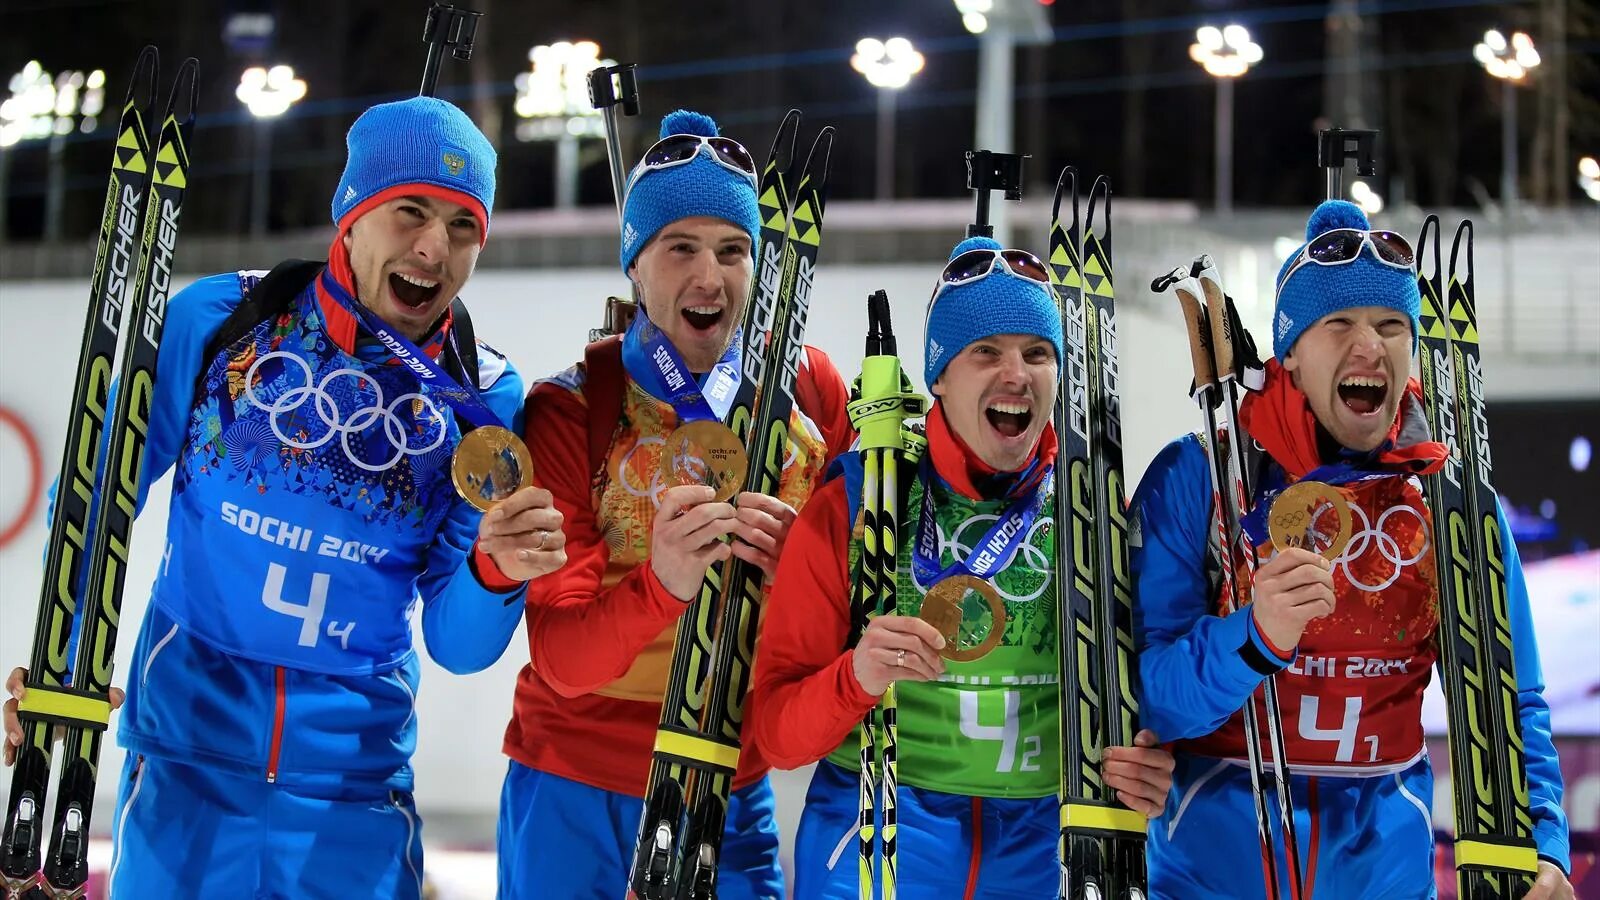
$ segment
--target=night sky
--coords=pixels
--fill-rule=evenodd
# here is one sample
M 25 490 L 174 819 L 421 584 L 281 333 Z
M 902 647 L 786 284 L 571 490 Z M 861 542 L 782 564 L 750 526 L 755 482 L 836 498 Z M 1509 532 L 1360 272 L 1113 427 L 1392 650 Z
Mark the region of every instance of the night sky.
M 661 114 L 681 106 L 708 112 L 762 157 L 783 112 L 792 106 L 841 130 L 830 193 L 836 199 L 867 199 L 873 192 L 875 90 L 848 66 L 858 37 L 908 35 L 927 56 L 927 67 L 898 100 L 898 196 L 955 196 L 964 190 L 961 154 L 972 142 L 978 46 L 948 0 L 677 0 L 477 0 L 485 12 L 472 63 L 447 62 L 439 93 L 465 106 L 500 146 L 498 209 L 539 208 L 553 203 L 553 147 L 515 140 L 511 77 L 527 68 L 528 47 L 563 39 L 598 40 L 605 56 L 638 64 L 644 114 L 628 123 L 628 143 L 635 156 L 652 138 Z M 1236 86 L 1236 205 L 1307 205 L 1320 197 L 1314 135 L 1322 120 L 1326 3 L 1217 2 L 1213 0 L 1060 0 L 1049 7 L 1057 42 L 1016 52 L 1016 137 L 1035 181 L 1069 163 L 1111 176 L 1121 195 L 1210 201 L 1215 86 L 1186 55 L 1196 24 L 1240 20 L 1265 49 L 1266 60 Z M 0 40 L 0 65 L 8 75 L 35 57 L 49 70 L 106 68 L 108 107 L 118 104 L 140 44 L 157 43 L 168 78 L 186 54 L 199 57 L 203 82 L 185 233 L 241 230 L 246 222 L 253 124 L 232 92 L 245 65 L 287 62 L 310 84 L 308 98 L 273 126 L 273 229 L 322 226 L 343 157 L 342 134 L 364 106 L 416 92 L 424 57 L 422 0 L 125 0 L 8 0 Z M 1489 26 L 1540 33 L 1541 17 L 1564 0 L 1512 3 L 1459 0 L 1362 0 L 1373 123 L 1382 130 L 1379 190 L 1430 205 L 1473 205 L 1484 192 L 1499 194 L 1501 91 L 1471 58 L 1471 46 Z M 1569 160 L 1600 151 L 1600 2 L 1565 0 L 1569 44 L 1566 56 Z M 90 234 L 110 148 L 110 127 L 67 143 L 67 234 Z M 11 160 L 8 218 L 11 240 L 37 237 L 43 215 L 45 151 L 37 141 L 16 149 Z M 1524 173 L 1529 170 L 1556 115 L 1547 76 L 1563 58 L 1541 43 L 1546 63 L 1519 103 Z M 225 48 L 221 30 L 228 13 L 255 9 L 278 13 L 276 46 L 258 58 Z M 611 203 L 603 143 L 584 144 L 580 204 Z M 1569 170 L 1548 193 L 1580 197 Z

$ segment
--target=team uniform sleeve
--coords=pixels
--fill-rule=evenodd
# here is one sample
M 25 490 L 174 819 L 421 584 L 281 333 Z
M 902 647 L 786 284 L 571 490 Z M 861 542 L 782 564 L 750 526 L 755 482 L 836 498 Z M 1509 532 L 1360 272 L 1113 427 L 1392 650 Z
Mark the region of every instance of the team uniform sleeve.
M 636 567 L 609 589 L 601 587 L 610 554 L 591 506 L 587 406 L 573 391 L 551 381 L 536 385 L 529 397 L 525 432 L 534 464 L 535 483 L 551 491 L 555 507 L 562 512 L 568 565 L 529 583 L 526 596 L 527 631 L 533 670 L 564 698 L 590 694 L 622 676 L 645 647 L 688 608 L 667 590 L 647 562 Z
M 818 348 L 807 345 L 806 352 L 809 373 L 816 387 L 819 409 L 807 413 L 815 413 L 814 421 L 822 432 L 828 451 L 828 463 L 849 450 L 856 436 L 848 416 L 849 388 L 830 356 Z
M 819 760 L 838 747 L 879 699 L 862 689 L 853 672 L 853 650 L 843 650 L 849 637 L 850 620 L 847 557 L 850 533 L 844 478 L 837 478 L 824 485 L 807 503 L 787 538 L 768 599 L 757 657 L 749 713 L 753 738 L 773 766 L 788 770 Z
M 1502 539 L 1518 692 L 1517 705 L 1525 754 L 1525 764 L 1528 781 L 1530 809 L 1534 824 L 1534 839 L 1539 856 L 1557 865 L 1565 872 L 1571 873 L 1568 821 L 1562 807 L 1563 783 L 1551 734 L 1550 711 L 1542 693 L 1544 686 L 1528 591 L 1518 552 L 1503 508 L 1496 508 Z
M 185 441 L 188 420 L 193 409 L 196 382 L 210 361 L 202 359 L 206 343 L 241 300 L 238 275 L 233 273 L 204 277 L 168 299 L 148 420 L 136 508 L 142 512 L 150 486 L 172 468 Z M 119 379 L 109 389 L 106 407 L 107 418 L 115 407 L 121 387 Z M 111 431 L 108 426 L 101 434 L 98 467 L 103 468 Z M 55 498 L 60 478 L 50 486 L 46 520 L 53 519 Z
M 1149 466 L 1131 504 L 1136 525 L 1131 560 L 1135 594 L 1135 625 L 1142 685 L 1141 712 L 1144 724 L 1166 741 L 1203 736 L 1216 730 L 1240 709 L 1263 678 L 1291 662 L 1272 649 L 1255 626 L 1248 606 L 1222 618 L 1212 613 L 1210 578 L 1207 573 L 1208 531 L 1213 520 L 1210 478 L 1203 448 L 1192 434 L 1169 444 Z
M 426 569 L 415 584 L 423 605 L 422 630 L 430 656 L 444 668 L 456 674 L 468 674 L 489 667 L 505 652 L 521 614 L 522 582 L 510 580 L 499 572 L 490 558 L 477 549 L 476 541 L 482 513 L 460 497 L 452 495 L 451 507 L 429 552 Z M 480 345 L 480 397 L 502 422 L 511 423 L 512 431 L 521 431 L 523 383 L 517 372 L 500 356 Z M 481 384 L 493 378 L 486 388 Z

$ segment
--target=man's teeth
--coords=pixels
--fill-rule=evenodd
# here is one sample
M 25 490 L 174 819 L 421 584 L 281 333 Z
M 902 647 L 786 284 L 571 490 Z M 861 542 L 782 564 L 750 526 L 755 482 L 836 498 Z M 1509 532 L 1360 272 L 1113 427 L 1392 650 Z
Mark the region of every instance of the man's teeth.
M 1017 415 L 1028 413 L 1030 410 L 1030 406 L 1024 402 L 995 401 L 990 403 L 988 408 L 996 412 Z
M 431 289 L 438 286 L 439 282 L 422 278 L 404 273 L 396 273 L 397 277 L 410 284 L 427 289 Z
M 1340 382 L 1341 386 L 1356 387 L 1382 388 L 1386 387 L 1386 380 L 1379 376 L 1348 376 Z
M 710 316 L 718 314 L 722 310 L 718 306 L 696 306 L 694 307 L 688 307 L 686 311 L 702 315 Z

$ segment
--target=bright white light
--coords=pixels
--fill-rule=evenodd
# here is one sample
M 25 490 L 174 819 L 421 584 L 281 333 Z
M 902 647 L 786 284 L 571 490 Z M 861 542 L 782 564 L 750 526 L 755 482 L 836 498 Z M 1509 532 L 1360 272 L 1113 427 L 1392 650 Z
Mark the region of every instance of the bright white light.
M 1382 197 L 1365 182 L 1360 180 L 1354 180 L 1351 185 L 1350 190 L 1351 198 L 1367 215 L 1371 216 L 1382 212 L 1384 205 Z
M 975 12 L 964 14 L 962 22 L 965 28 L 971 33 L 976 34 L 980 34 L 986 31 L 988 26 L 987 18 L 983 14 Z
M 1530 71 L 1540 65 L 1541 59 L 1530 36 L 1523 32 L 1515 32 L 1509 42 L 1498 30 L 1491 30 L 1485 33 L 1483 41 L 1473 47 L 1473 56 L 1492 77 L 1513 82 L 1521 81 Z
M 1569 462 L 1574 472 L 1586 472 L 1592 459 L 1592 445 L 1588 438 L 1580 435 L 1574 438 L 1569 449 Z
M 304 98 L 307 92 L 307 83 L 296 77 L 292 67 L 285 65 L 276 65 L 268 69 L 257 66 L 247 68 L 241 75 L 240 83 L 235 92 L 238 99 L 245 104 L 250 113 L 257 118 L 270 118 L 282 115 L 295 103 Z
M 604 135 L 600 112 L 590 104 L 586 78 L 593 69 L 616 64 L 613 60 L 600 58 L 600 45 L 590 40 L 556 42 L 532 47 L 528 54 L 530 69 L 515 76 L 516 95 L 512 106 L 518 117 L 525 120 L 515 131 L 520 140 L 555 140 L 566 136 L 591 137 Z
M 914 75 L 921 71 L 925 63 L 923 55 L 917 51 L 908 39 L 896 36 L 884 41 L 868 37 L 857 42 L 855 55 L 851 59 L 852 68 L 864 75 L 871 84 L 879 88 L 898 89 L 907 86 Z
M 0 103 L 0 146 L 10 146 L 23 140 L 70 134 L 86 121 L 90 121 L 102 110 L 104 73 L 98 69 L 87 75 L 80 71 L 68 70 L 53 76 L 35 60 L 29 62 L 7 82 L 11 93 Z
M 1260 62 L 1264 57 L 1263 49 L 1253 41 L 1247 29 L 1240 24 L 1230 24 L 1220 29 L 1211 25 L 1202 26 L 1196 30 L 1196 42 L 1189 47 L 1190 58 L 1202 66 L 1208 74 L 1220 78 L 1237 78 L 1246 74 L 1250 67 Z

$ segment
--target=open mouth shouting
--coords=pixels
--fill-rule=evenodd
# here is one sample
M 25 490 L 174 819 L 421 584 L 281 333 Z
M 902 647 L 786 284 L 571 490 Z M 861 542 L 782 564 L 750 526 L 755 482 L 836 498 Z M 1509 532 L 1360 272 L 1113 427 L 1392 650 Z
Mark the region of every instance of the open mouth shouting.
M 396 272 L 389 275 L 388 281 L 391 291 L 401 305 L 413 310 L 420 310 L 429 306 L 439 295 L 441 283 L 437 280 L 407 273 Z
M 1026 400 L 1018 398 L 1003 398 L 990 401 L 984 411 L 986 421 L 1002 438 L 1009 439 L 1017 438 L 1025 434 L 1032 423 L 1033 417 L 1031 406 Z
M 710 305 L 686 307 L 682 310 L 681 315 L 690 328 L 697 332 L 704 333 L 714 331 L 721 323 L 726 313 L 725 309 L 719 306 Z
M 1377 415 L 1383 408 L 1388 394 L 1388 379 L 1380 374 L 1365 374 L 1363 375 L 1347 375 L 1342 378 L 1337 387 L 1338 396 L 1345 407 L 1358 416 L 1364 417 Z

